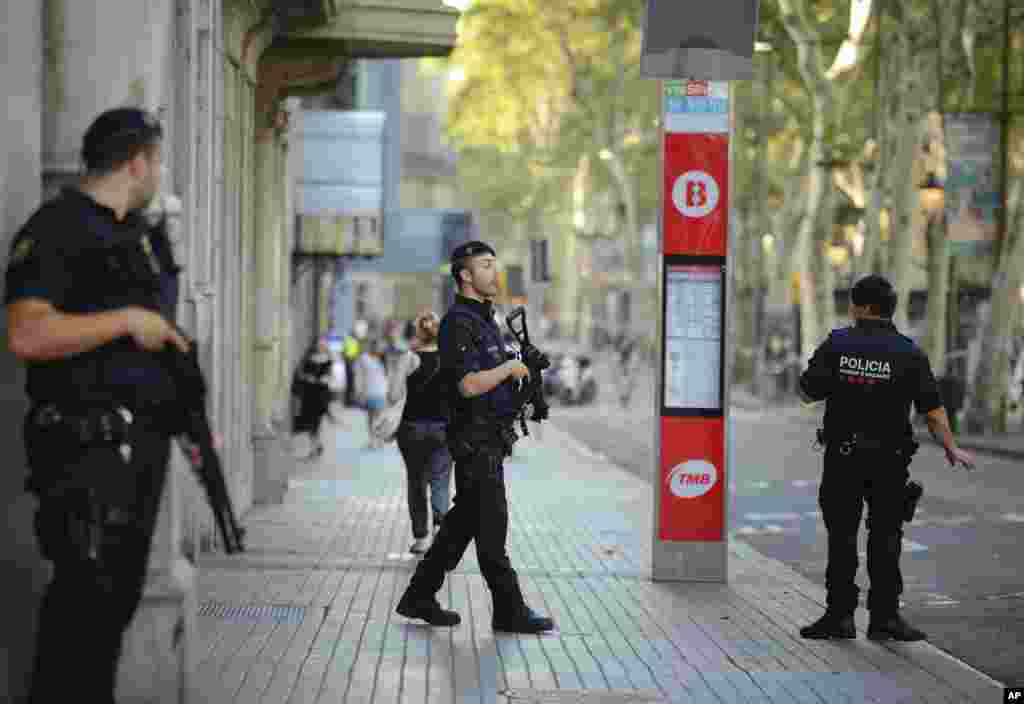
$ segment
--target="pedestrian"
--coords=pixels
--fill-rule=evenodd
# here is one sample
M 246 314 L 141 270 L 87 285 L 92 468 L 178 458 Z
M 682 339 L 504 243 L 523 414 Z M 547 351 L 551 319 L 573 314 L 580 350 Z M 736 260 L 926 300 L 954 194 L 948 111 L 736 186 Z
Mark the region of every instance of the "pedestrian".
M 631 398 L 636 386 L 637 344 L 635 339 L 626 337 L 624 332 L 620 343 L 617 369 L 618 387 L 618 395 L 620 404 L 624 410 L 629 408 Z
M 492 628 L 496 631 L 539 633 L 553 629 L 555 622 L 534 612 L 526 604 L 506 550 L 509 518 L 503 464 L 517 436 L 511 424 L 517 412 L 514 383 L 530 376 L 527 366 L 521 361 L 508 359 L 499 329 L 492 316 L 492 301 L 498 295 L 497 262 L 494 250 L 485 243 L 473 241 L 457 247 L 452 253 L 451 272 L 460 290 L 440 325 L 438 341 L 442 380 L 447 389 L 450 419 L 446 439 L 455 464 L 456 492 L 454 502 L 432 544 L 418 566 L 396 608 L 398 614 L 437 626 L 454 626 L 462 621 L 457 613 L 443 609 L 435 596 L 443 584 L 445 573 L 455 569 L 471 541 L 475 541 L 478 563 L 492 596 Z
M 356 321 L 351 332 L 343 341 L 342 353 L 346 370 L 346 378 L 353 381 L 355 373 L 354 369 L 356 360 L 362 352 L 361 347 L 366 337 L 367 329 L 367 322 L 361 319 Z M 351 382 L 347 385 L 344 397 L 345 405 L 350 407 L 355 405 L 355 384 Z
M 356 403 L 367 412 L 367 428 L 369 440 L 365 449 L 378 449 L 384 445 L 375 434 L 373 428 L 378 416 L 387 406 L 388 383 L 385 364 L 386 341 L 376 338 L 362 351 L 355 364 Z
M 166 219 L 154 225 L 143 212 L 160 190 L 163 128 L 151 114 L 131 107 L 102 112 L 88 127 L 81 146 L 85 172 L 80 181 L 40 206 L 15 236 L 6 275 L 7 338 L 12 353 L 27 366 L 27 394 L 31 403 L 23 427 L 30 475 L 25 487 L 39 499 L 34 525 L 41 555 L 53 564 L 53 575 L 41 600 L 29 703 L 66 701 L 71 690 L 76 700 L 113 704 L 122 637 L 140 604 L 146 579 L 149 551 L 169 462 L 171 413 L 177 394 L 172 378 L 156 356 L 168 343 L 187 353 L 189 344 L 174 327 L 178 271 L 166 232 Z
M 305 354 L 296 373 L 295 386 L 300 403 L 300 408 L 293 425 L 293 434 L 309 433 L 312 448 L 306 460 L 323 455 L 324 447 L 320 437 L 323 419 L 328 414 L 331 396 L 330 383 L 333 363 L 329 351 L 326 340 L 320 339 Z
M 898 298 L 890 282 L 879 275 L 867 275 L 852 287 L 850 312 L 855 325 L 833 331 L 813 355 L 798 384 L 799 392 L 805 402 L 825 401 L 824 427 L 818 434 L 825 447 L 824 470 L 818 498 L 828 536 L 827 607 L 823 617 L 799 631 L 804 638 L 854 638 L 859 589 L 855 582 L 858 565 L 857 536 L 865 501 L 868 508 L 867 566 L 870 583 L 867 604 L 870 614 L 868 639 L 911 641 L 927 638 L 923 632 L 909 625 L 899 613 L 899 598 L 904 588 L 899 565 L 908 491 L 909 465 L 917 448 L 909 418 L 911 405 L 925 417 L 931 434 L 943 445 L 949 465 L 973 469 L 974 458 L 956 445 L 926 354 L 909 338 L 899 333 L 891 320 Z
M 436 534 L 449 508 L 450 479 L 452 460 L 446 441 L 447 400 L 444 396 L 437 339 L 440 320 L 431 310 L 417 316 L 413 323 L 416 334 L 416 351 L 404 354 L 390 381 L 389 399 L 393 404 L 404 396 L 405 403 L 396 438 L 406 468 L 408 506 L 414 541 L 410 551 L 416 554 L 424 553 L 429 546 L 428 513 L 428 486 L 431 523 Z
M 328 351 L 331 363 L 330 370 L 330 376 L 328 381 L 329 399 L 326 416 L 332 423 L 345 427 L 342 419 L 334 415 L 333 410 L 336 404 L 344 405 L 344 400 L 347 392 L 348 382 L 348 373 L 340 346 L 328 344 Z

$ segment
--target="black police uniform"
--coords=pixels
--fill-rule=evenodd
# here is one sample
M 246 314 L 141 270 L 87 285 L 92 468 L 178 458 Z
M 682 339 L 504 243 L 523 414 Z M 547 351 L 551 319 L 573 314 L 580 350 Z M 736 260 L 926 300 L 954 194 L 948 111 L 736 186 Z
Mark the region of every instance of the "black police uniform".
M 865 500 L 868 506 L 867 566 L 870 583 L 867 605 L 870 611 L 872 628 L 898 616 L 899 598 L 904 588 L 899 563 L 903 531 L 904 499 L 910 461 L 917 446 L 909 419 L 911 403 L 923 415 L 941 406 L 938 388 L 925 353 L 909 338 L 900 334 L 889 320 L 858 320 L 854 326 L 835 330 L 815 352 L 799 383 L 807 398 L 827 401 L 822 438 L 825 443 L 824 469 L 819 501 L 828 535 L 827 596 L 826 620 L 852 617 L 858 602 L 859 589 L 854 581 L 858 566 L 857 535 Z M 846 637 L 853 637 L 852 625 Z
M 493 629 L 534 633 L 554 628 L 552 620 L 536 615 L 526 604 L 506 550 L 509 517 L 503 463 L 516 439 L 512 424 L 517 411 L 514 382 L 511 378 L 486 394 L 466 399 L 458 390 L 458 385 L 468 374 L 496 368 L 510 359 L 490 302 L 481 302 L 456 294 L 455 302 L 441 321 L 439 335 L 441 373 L 446 378 L 450 417 L 447 432 L 448 447 L 454 461 L 456 495 L 433 543 L 418 566 L 398 607 L 399 614 L 423 619 L 436 625 L 457 625 L 459 615 L 441 610 L 434 597 L 444 582 L 445 572 L 455 570 L 470 542 L 475 541 L 480 569 L 493 597 Z M 452 258 L 494 252 L 486 244 L 473 242 L 457 248 Z
M 31 703 L 65 701 L 70 690 L 78 701 L 112 703 L 122 636 L 140 603 L 145 583 L 148 556 L 168 464 L 170 444 L 163 420 L 175 394 L 172 380 L 153 354 L 142 349 L 128 336 L 90 351 L 69 358 L 27 364 L 27 393 L 32 403 L 23 428 L 30 474 L 26 487 L 40 499 L 34 523 L 41 554 L 53 563 L 54 573 L 40 604 Z M 68 188 L 40 207 L 15 237 L 6 278 L 5 304 L 29 298 L 43 299 L 66 314 L 92 314 L 134 305 L 157 311 L 173 322 L 178 294 L 177 271 L 164 228 L 152 226 L 141 214 L 131 213 L 119 222 L 113 212 L 76 188 Z

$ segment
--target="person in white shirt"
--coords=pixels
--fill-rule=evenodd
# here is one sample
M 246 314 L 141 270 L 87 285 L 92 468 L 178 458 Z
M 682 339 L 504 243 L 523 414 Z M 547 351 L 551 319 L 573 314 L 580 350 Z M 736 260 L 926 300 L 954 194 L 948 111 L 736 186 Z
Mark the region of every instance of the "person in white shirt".
M 355 397 L 358 405 L 367 410 L 367 427 L 370 440 L 366 449 L 378 449 L 384 445 L 374 434 L 372 429 L 377 417 L 387 406 L 388 382 L 384 359 L 386 344 L 383 340 L 375 340 L 368 349 L 363 351 L 357 359 L 355 366 Z

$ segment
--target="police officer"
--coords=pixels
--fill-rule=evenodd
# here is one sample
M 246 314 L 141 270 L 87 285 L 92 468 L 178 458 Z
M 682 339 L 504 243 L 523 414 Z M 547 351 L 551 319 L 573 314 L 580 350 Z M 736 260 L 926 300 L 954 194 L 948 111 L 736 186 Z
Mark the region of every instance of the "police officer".
M 870 583 L 867 605 L 870 612 L 869 639 L 915 641 L 927 636 L 907 623 L 898 612 L 903 585 L 899 564 L 909 463 L 917 446 L 909 419 L 911 402 L 926 419 L 931 433 L 943 446 L 950 466 L 975 467 L 972 455 L 956 446 L 926 354 L 909 338 L 900 334 L 891 321 L 898 297 L 889 281 L 875 274 L 860 279 L 851 290 L 852 327 L 834 330 L 815 352 L 799 381 L 799 393 L 805 402 L 826 401 L 824 426 L 820 436 L 826 447 L 819 501 L 828 535 L 827 608 L 823 617 L 799 631 L 804 638 L 856 638 L 854 616 L 860 591 L 854 581 L 858 566 L 857 535 L 865 501 L 868 508 L 867 566 Z
M 495 250 L 483 242 L 473 241 L 457 247 L 452 254 L 452 274 L 460 290 L 455 302 L 441 322 L 439 333 L 441 371 L 447 382 L 450 418 L 446 436 L 455 467 L 456 493 L 453 506 L 448 512 L 431 547 L 422 559 L 397 607 L 398 614 L 439 626 L 455 626 L 462 620 L 457 613 L 443 609 L 436 598 L 447 571 L 455 570 L 470 542 L 475 540 L 479 565 L 492 596 L 492 627 L 495 631 L 538 633 L 554 629 L 554 621 L 536 613 L 525 604 L 516 573 L 507 554 L 508 510 L 502 462 L 510 453 L 516 435 L 511 426 L 517 409 L 514 402 L 514 382 L 529 377 L 527 366 L 507 354 L 500 330 L 493 317 L 492 301 L 498 292 Z
M 102 113 L 86 131 L 81 151 L 86 172 L 81 181 L 42 205 L 14 237 L 6 277 L 7 334 L 11 351 L 27 365 L 27 394 L 31 404 L 23 429 L 30 474 L 26 487 L 40 500 L 34 522 L 41 555 L 53 563 L 53 576 L 41 601 L 30 699 L 32 703 L 65 701 L 69 691 L 79 700 L 113 704 L 116 673 L 123 633 L 141 601 L 150 547 L 171 447 L 161 419 L 176 395 L 172 381 L 154 354 L 170 343 L 187 352 L 188 344 L 172 326 L 177 295 L 177 274 L 165 228 L 148 220 L 141 211 L 160 189 L 162 128 L 152 116 L 140 109 L 120 108 Z

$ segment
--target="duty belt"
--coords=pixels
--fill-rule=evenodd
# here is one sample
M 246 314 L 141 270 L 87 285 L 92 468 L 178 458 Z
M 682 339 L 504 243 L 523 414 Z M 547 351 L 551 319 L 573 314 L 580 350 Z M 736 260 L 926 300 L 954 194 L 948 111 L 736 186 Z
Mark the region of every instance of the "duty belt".
M 131 460 L 131 447 L 127 440 L 128 430 L 134 420 L 132 412 L 124 406 L 99 406 L 70 409 L 63 409 L 52 403 L 43 403 L 30 410 L 30 417 L 32 424 L 41 429 L 58 430 L 68 434 L 68 439 L 84 446 L 99 444 L 117 446 L 125 462 Z
M 839 453 L 844 456 L 850 456 L 855 449 L 870 450 L 892 450 L 897 454 L 906 454 L 911 455 L 917 450 L 917 442 L 911 439 L 881 439 L 868 437 L 863 432 L 855 432 L 843 435 L 828 436 L 820 427 L 817 431 L 817 439 L 820 444 L 826 446 L 830 444 L 837 445 Z

